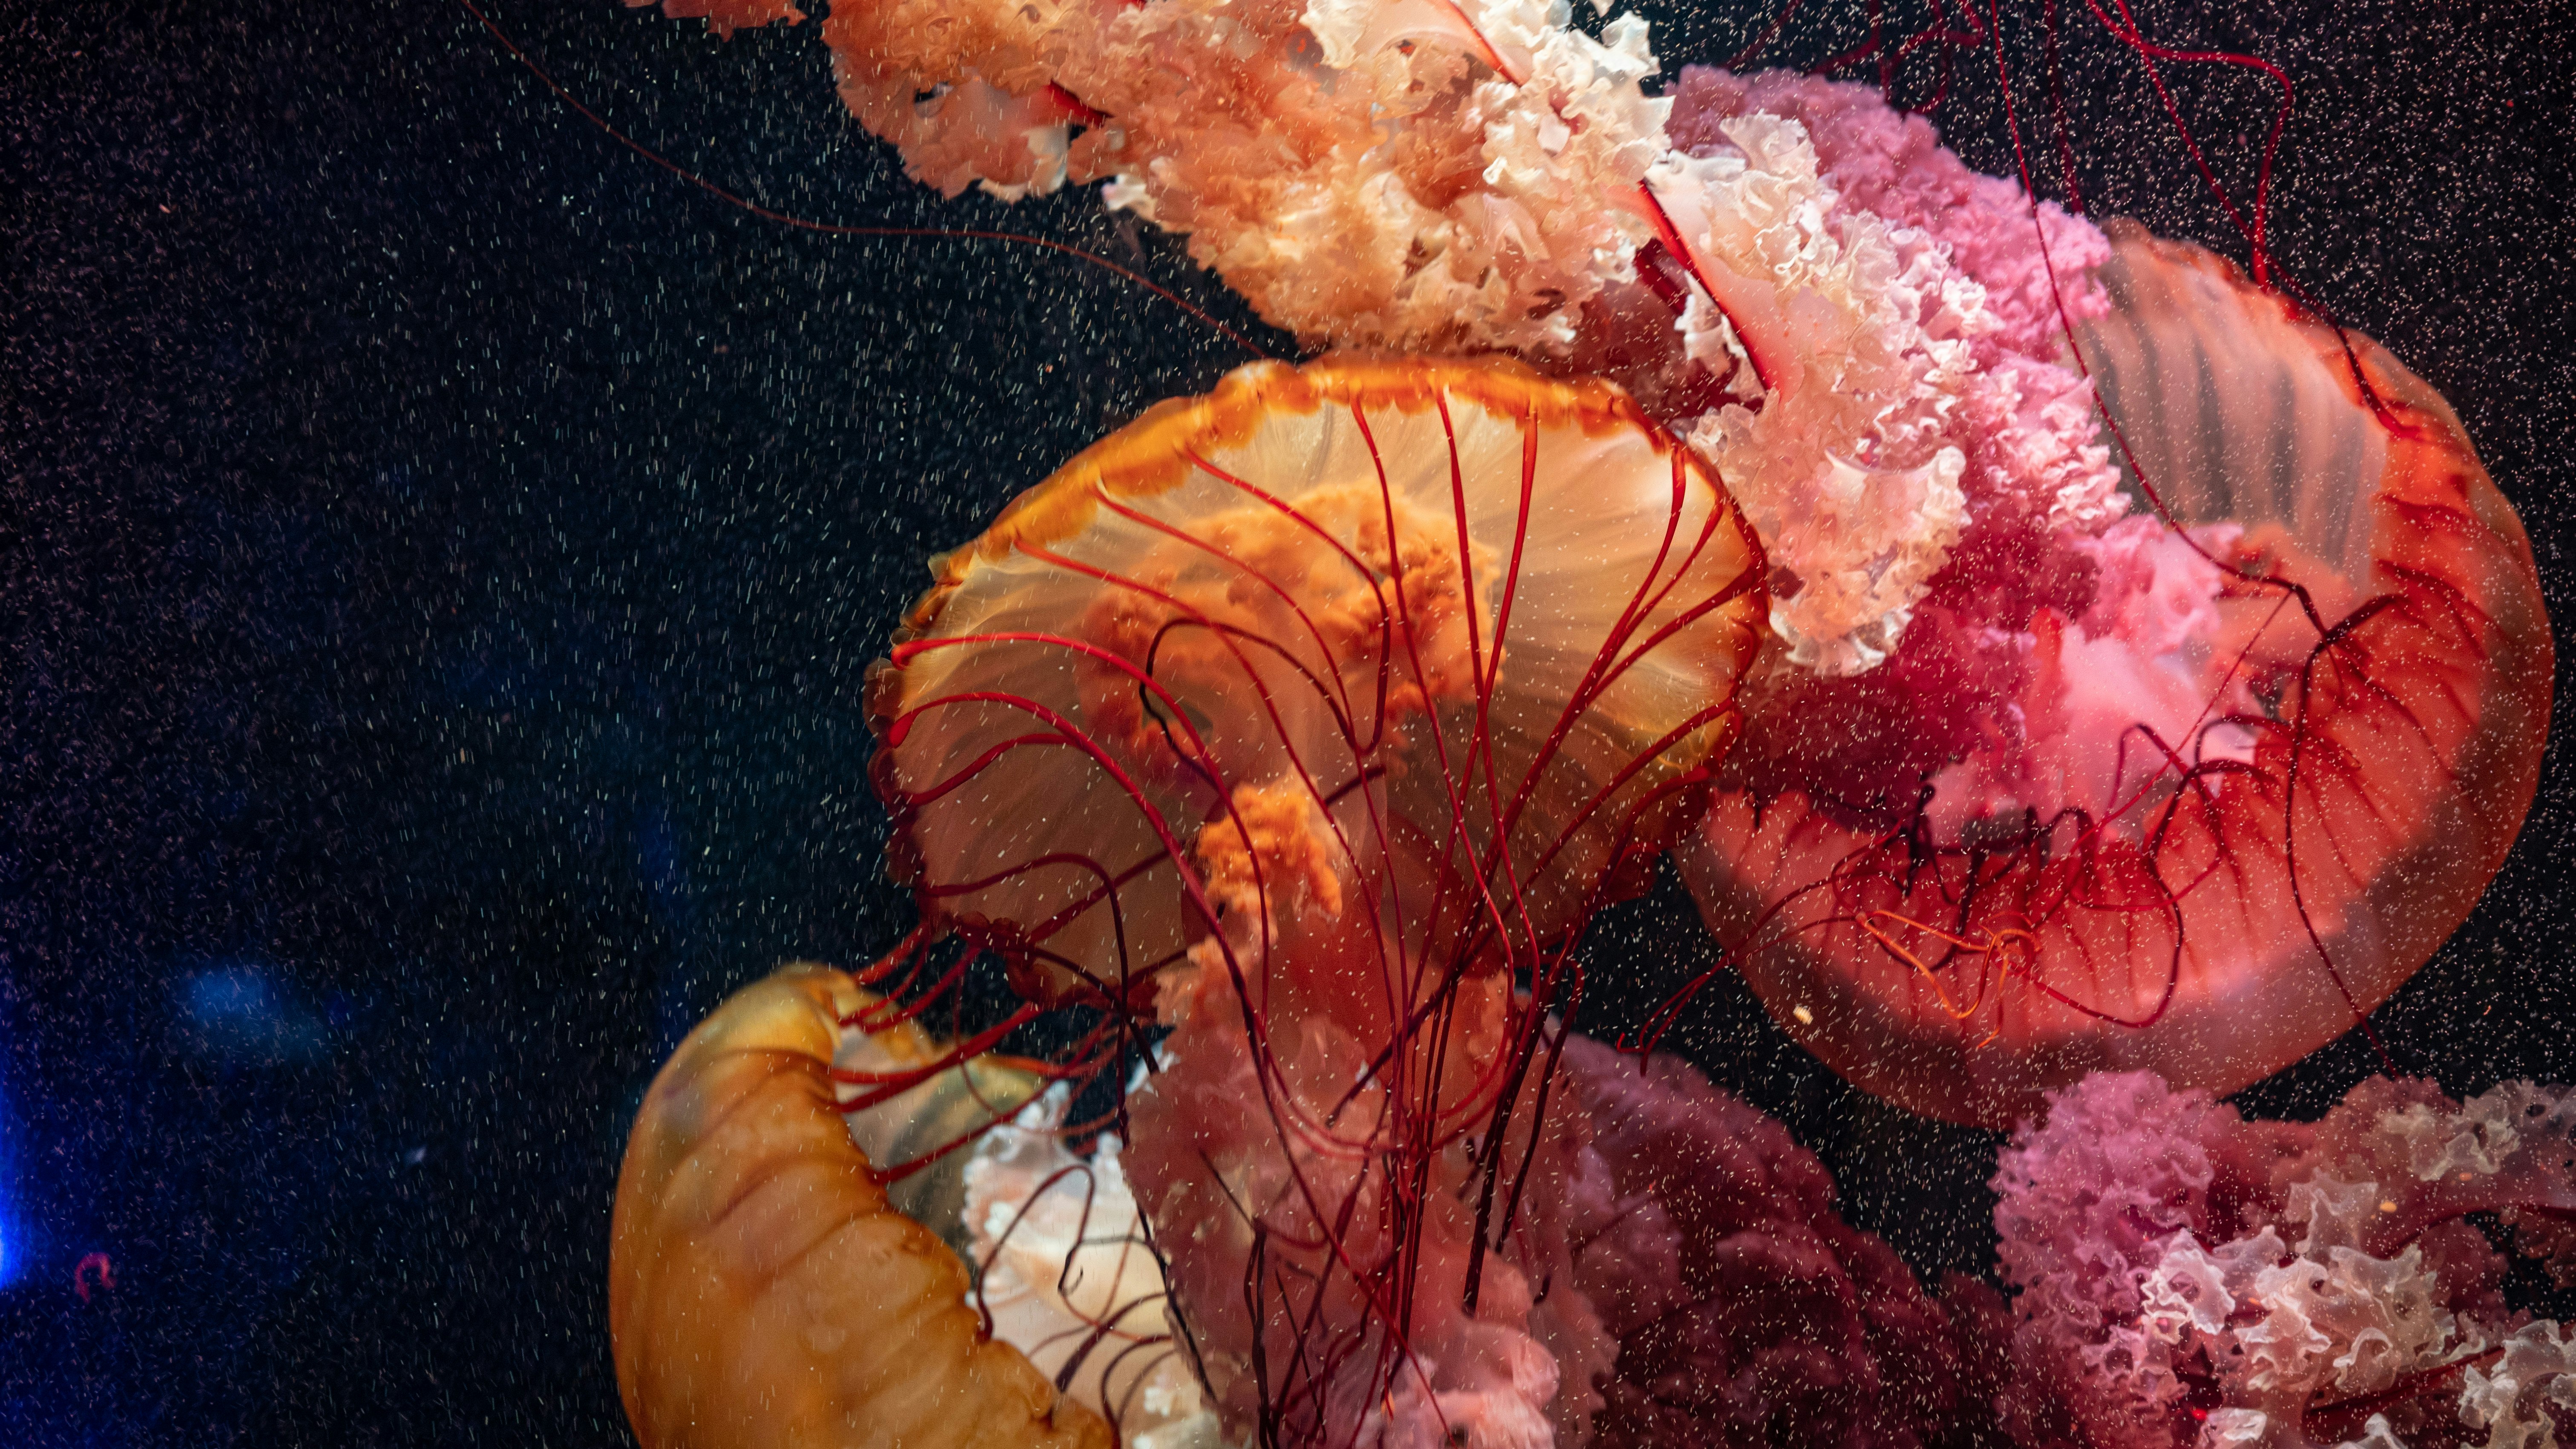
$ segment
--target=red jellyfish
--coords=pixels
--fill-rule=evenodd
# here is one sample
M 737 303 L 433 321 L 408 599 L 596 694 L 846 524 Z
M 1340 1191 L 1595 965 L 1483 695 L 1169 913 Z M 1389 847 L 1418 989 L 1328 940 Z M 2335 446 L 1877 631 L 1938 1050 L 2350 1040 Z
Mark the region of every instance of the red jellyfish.
M 1165 1030 L 1118 1114 L 1124 1169 L 1168 1265 L 1170 1326 L 1229 1437 L 1298 1444 L 1580 1443 L 1616 1342 L 1557 1265 L 1575 1249 L 1538 1225 L 1573 1150 L 1549 1101 L 1579 980 L 1571 946 L 1601 902 L 1642 886 L 1653 857 L 1699 806 L 1706 766 L 1736 735 L 1733 684 L 1753 656 L 1765 602 L 1758 546 L 1705 467 L 1606 383 L 1547 381 L 1507 361 L 1402 361 L 1246 367 L 1205 398 L 1164 404 L 1021 497 L 981 539 L 945 557 L 873 689 L 885 743 L 876 778 L 896 817 L 899 862 L 934 923 L 1004 955 L 1024 997 Z
M 2201 250 L 2115 227 L 2101 313 L 2072 334 L 2140 509 L 2089 531 L 1968 533 L 1927 587 L 1906 635 L 1878 670 L 1840 678 L 1773 670 L 1748 685 L 1748 735 L 1683 863 L 1694 892 L 1776 1020 L 1854 1083 L 1929 1115 L 1998 1125 L 2029 1114 L 2043 1089 L 2100 1069 L 2152 1069 L 2178 1084 L 2225 1092 L 2286 1065 L 2351 1027 L 2419 968 L 2472 907 L 2507 852 L 2533 796 L 2550 704 L 2553 652 L 2528 539 L 2442 398 L 2371 341 L 2330 325 Z

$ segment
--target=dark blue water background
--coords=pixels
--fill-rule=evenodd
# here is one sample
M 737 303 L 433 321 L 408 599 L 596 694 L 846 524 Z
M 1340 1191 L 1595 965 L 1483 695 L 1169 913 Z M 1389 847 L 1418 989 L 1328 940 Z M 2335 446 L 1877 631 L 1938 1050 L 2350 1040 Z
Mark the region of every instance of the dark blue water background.
M 612 1444 L 626 1441 L 603 1334 L 606 1222 L 624 1126 L 661 1054 L 730 988 L 796 955 L 858 962 L 900 934 L 909 909 L 881 880 L 860 686 L 923 563 L 1098 433 L 1244 359 L 1210 330 L 1097 269 L 1005 244 L 819 238 L 751 218 L 657 172 L 548 95 L 455 3 L 91 5 L 45 12 L 0 2 L 0 348 L 0 1444 Z M 2570 62 L 2541 1 L 2451 6 L 2147 4 L 2151 28 L 2275 56 L 2302 87 L 2279 194 L 2277 250 L 2318 295 L 2445 390 L 2531 527 L 2556 613 L 2576 618 L 2569 233 Z M 1075 197 L 1017 208 L 922 194 L 837 110 L 814 27 L 731 42 L 614 5 L 509 3 L 495 13 L 582 98 L 648 143 L 770 205 L 828 220 L 1011 227 L 1075 241 L 1143 269 L 1247 328 L 1245 312 L 1164 240 Z M 2523 844 L 2470 925 L 2378 1019 L 2401 1059 L 2459 1091 L 2512 1075 L 2576 1076 L 2566 859 L 2576 847 L 2576 776 L 2556 749 Z M 1675 1043 L 1791 1123 L 1843 1176 L 1846 1209 L 1925 1269 L 1983 1267 L 1993 1137 L 1926 1125 L 1854 1096 L 1786 1045 L 1730 983 L 1689 1019 Z M 2078 10 L 2070 62 L 2084 176 L 2096 209 L 2223 241 L 2134 68 L 2115 63 Z M 1618 1023 L 1709 959 L 1686 904 L 1669 888 L 1605 922 L 1594 946 L 1600 1021 Z M 2269 111 L 2261 88 L 2240 78 L 2183 83 L 2232 177 Z M 2315 1113 L 2371 1067 L 2351 1038 L 2244 1098 L 2261 1111 Z M 1758 26 L 1752 10 L 1653 8 L 1667 60 L 1722 58 Z M 1964 78 L 1943 114 L 1972 162 L 2008 166 L 1992 85 Z M 1810 59 L 1854 38 L 1857 6 L 1804 10 L 1784 40 Z

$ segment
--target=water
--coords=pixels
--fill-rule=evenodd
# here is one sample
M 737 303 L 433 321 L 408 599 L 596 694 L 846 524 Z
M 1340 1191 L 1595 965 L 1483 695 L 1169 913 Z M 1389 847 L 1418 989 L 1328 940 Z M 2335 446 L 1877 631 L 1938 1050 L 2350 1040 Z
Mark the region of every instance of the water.
M 999 244 L 833 239 L 764 224 L 643 164 L 532 82 L 460 8 L 417 0 L 390 8 L 239 7 L 173 19 L 82 11 L 8 27 L 8 280 L 6 736 L 0 758 L 0 1425 L 26 1443 L 622 1443 L 603 1325 L 607 1212 L 626 1121 L 660 1055 L 729 988 L 794 955 L 856 961 L 899 935 L 910 910 L 879 877 L 862 678 L 934 550 L 965 538 L 1008 496 L 1154 399 L 1209 385 L 1241 352 L 1173 309 L 1081 264 Z M 2275 248 L 2313 289 L 2448 394 L 2532 533 L 2554 612 L 2571 618 L 2567 166 L 2553 152 L 2575 109 L 2538 5 L 2467 19 L 2389 7 L 2238 13 L 2222 23 L 2293 66 L 2300 88 Z M 1246 313 L 1165 240 L 1120 227 L 1080 197 L 1015 209 L 920 194 L 835 107 L 813 28 L 729 43 L 606 4 L 501 17 L 588 105 L 729 188 L 825 220 L 1015 227 L 1073 240 L 1141 268 L 1240 326 Z M 2377 1018 L 2400 1061 L 2460 1092 L 2507 1076 L 2576 1077 L 2562 880 L 2576 779 L 2555 747 L 2523 842 L 2469 925 Z M 1724 984 L 1673 1040 L 1828 1157 L 1853 1221 L 1886 1234 L 1919 1270 L 1983 1268 L 1992 1138 L 1921 1123 L 1842 1089 Z M 2218 240 L 2139 88 L 2102 81 L 2080 113 L 2096 205 Z M 1598 1020 L 1617 1022 L 1702 965 L 1711 949 L 1670 884 L 1603 923 L 1595 959 L 1632 963 L 1633 994 L 1595 997 Z M 2350 1038 L 2240 1099 L 2260 1114 L 2314 1115 L 2374 1066 Z M 1750 22 L 1712 10 L 1658 32 L 1668 59 L 1719 59 Z M 1987 170 L 2009 155 L 1991 124 L 1952 131 Z

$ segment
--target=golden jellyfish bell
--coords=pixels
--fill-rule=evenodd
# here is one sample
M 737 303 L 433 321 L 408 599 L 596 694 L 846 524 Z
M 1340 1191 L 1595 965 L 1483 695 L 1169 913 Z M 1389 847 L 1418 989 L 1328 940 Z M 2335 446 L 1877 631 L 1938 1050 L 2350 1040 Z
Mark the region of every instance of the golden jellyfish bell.
M 872 1050 L 874 1067 L 937 1067 L 941 1051 L 911 1022 L 872 1032 L 846 1029 L 882 1005 L 841 971 L 791 967 L 736 994 L 691 1033 L 653 1082 L 629 1141 L 613 1215 L 609 1317 L 621 1395 L 639 1440 L 652 1449 L 895 1443 L 963 1449 L 1105 1449 L 1116 1441 L 1098 1414 L 1065 1396 L 1015 1347 L 990 1339 L 968 1298 L 969 1272 L 949 1244 L 906 1213 L 878 1174 L 925 1125 L 1007 1109 L 1009 1087 L 982 1061 L 933 1072 L 893 1101 L 850 1115 L 833 1061 L 854 1043 Z
M 1563 940 L 1689 817 L 1704 764 L 1735 736 L 1734 684 L 1755 650 L 1764 606 L 1758 545 L 1706 468 L 1607 383 L 1546 380 L 1507 360 L 1403 360 L 1251 365 L 1228 376 L 1209 397 L 1164 404 L 1021 497 L 980 540 L 945 557 L 871 691 L 884 741 L 876 781 L 896 816 L 898 863 L 931 915 L 1018 957 L 1024 992 L 1148 1004 L 1143 990 L 1222 919 L 1259 949 L 1285 942 L 1328 964 L 1474 957 L 1487 970 Z

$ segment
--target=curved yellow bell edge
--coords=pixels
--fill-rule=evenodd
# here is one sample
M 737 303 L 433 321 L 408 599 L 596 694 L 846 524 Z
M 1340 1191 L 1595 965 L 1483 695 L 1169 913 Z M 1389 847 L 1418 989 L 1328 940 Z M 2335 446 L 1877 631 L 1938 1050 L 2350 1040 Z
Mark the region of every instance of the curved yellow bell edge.
M 965 1265 L 939 1235 L 896 1210 L 844 1121 L 829 1074 L 845 1018 L 872 1001 L 846 973 L 800 965 L 741 990 L 691 1033 L 656 1078 L 638 1115 L 620 1177 L 613 1220 L 609 1311 L 614 1356 L 625 1409 L 645 1449 L 891 1445 L 929 1449 L 1110 1449 L 1115 1440 L 1099 1415 L 1067 1399 L 1015 1348 L 985 1338 Z

